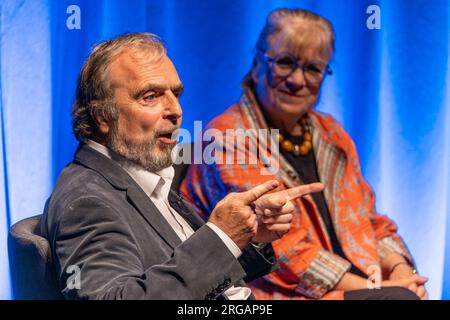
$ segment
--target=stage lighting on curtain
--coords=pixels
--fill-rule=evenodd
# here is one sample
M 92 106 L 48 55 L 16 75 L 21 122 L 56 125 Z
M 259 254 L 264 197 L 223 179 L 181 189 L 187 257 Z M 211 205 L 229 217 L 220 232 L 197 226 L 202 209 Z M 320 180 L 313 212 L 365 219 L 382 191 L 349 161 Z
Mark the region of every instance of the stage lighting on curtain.
M 336 30 L 336 55 L 331 64 L 333 76 L 326 79 L 318 109 L 331 114 L 341 122 L 354 139 L 360 155 L 362 170 L 375 191 L 378 210 L 392 217 L 399 224 L 399 231 L 409 245 L 422 274 L 430 277 L 428 288 L 431 297 L 436 299 L 450 296 L 450 211 L 449 204 L 450 130 L 449 73 L 450 5 L 447 0 L 357 0 L 283 0 L 219 0 L 211 1 L 197 0 L 133 1 L 111 0 L 64 0 L 52 1 L 10 0 L 0 2 L 0 99 L 1 113 L 0 166 L 3 171 L 0 175 L 0 298 L 10 298 L 8 267 L 6 252 L 6 233 L 11 224 L 25 217 L 40 213 L 60 171 L 71 160 L 77 144 L 71 132 L 70 113 L 78 73 L 84 60 L 95 43 L 121 33 L 143 31 L 154 32 L 162 37 L 185 85 L 182 100 L 184 127 L 192 131 L 194 120 L 202 120 L 205 124 L 239 98 L 239 82 L 251 66 L 253 51 L 257 36 L 268 13 L 273 9 L 281 7 L 299 7 L 311 10 L 330 19 Z M 380 9 L 381 22 L 378 29 L 367 28 L 368 7 L 374 5 Z M 68 6 L 79 7 L 81 17 L 80 28 L 67 28 Z

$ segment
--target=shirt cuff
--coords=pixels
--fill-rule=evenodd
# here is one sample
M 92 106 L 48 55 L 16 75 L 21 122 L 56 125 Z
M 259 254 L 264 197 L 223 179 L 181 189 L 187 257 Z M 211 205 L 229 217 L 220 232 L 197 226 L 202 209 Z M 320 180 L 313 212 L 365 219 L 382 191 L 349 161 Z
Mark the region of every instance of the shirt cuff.
M 214 231 L 224 243 L 236 259 L 243 254 L 241 250 L 229 236 L 218 227 L 212 223 L 207 221 L 206 225 Z
M 349 271 L 351 267 L 351 263 L 339 256 L 324 249 L 320 249 L 306 270 L 301 276 L 302 280 L 296 288 L 296 292 L 302 295 L 319 299 L 334 288 L 344 275 L 345 273 Z

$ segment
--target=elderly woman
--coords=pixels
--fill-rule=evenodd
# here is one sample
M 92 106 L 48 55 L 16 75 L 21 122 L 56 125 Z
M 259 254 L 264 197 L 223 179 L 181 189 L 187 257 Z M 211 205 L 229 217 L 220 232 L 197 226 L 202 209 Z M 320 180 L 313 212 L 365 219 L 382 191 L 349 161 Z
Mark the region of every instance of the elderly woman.
M 262 182 L 275 178 L 281 182 L 283 188 L 320 181 L 326 185 L 323 192 L 293 200 L 296 209 L 291 229 L 288 234 L 273 243 L 280 266 L 279 270 L 251 283 L 256 297 L 262 299 L 415 299 L 428 297 L 424 288 L 425 279 L 416 274 L 412 257 L 403 241 L 396 233 L 396 226 L 391 220 L 375 211 L 373 192 L 362 176 L 356 150 L 353 141 L 340 125 L 330 116 L 314 110 L 324 78 L 331 73 L 329 63 L 334 52 L 334 33 L 331 25 L 326 19 L 304 10 L 279 9 L 270 14 L 258 40 L 252 69 L 242 82 L 243 94 L 239 102 L 231 107 L 211 122 L 208 127 L 217 129 L 225 133 L 227 129 L 279 129 L 279 148 L 272 148 L 267 144 L 268 154 L 279 157 L 279 169 L 270 174 L 260 174 L 266 165 L 259 156 L 257 165 L 235 164 L 192 165 L 180 190 L 195 206 L 200 214 L 206 218 L 219 200 L 230 191 L 246 190 Z M 381 290 L 371 290 L 375 286 Z M 235 145 L 236 150 L 243 147 Z

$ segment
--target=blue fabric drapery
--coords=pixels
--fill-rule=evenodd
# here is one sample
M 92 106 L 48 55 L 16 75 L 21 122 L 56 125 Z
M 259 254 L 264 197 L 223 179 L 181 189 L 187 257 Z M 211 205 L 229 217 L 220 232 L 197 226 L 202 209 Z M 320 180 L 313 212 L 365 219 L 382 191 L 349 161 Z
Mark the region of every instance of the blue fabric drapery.
M 282 7 L 299 7 L 311 10 L 328 18 L 335 27 L 337 52 L 331 64 L 334 74 L 326 79 L 318 109 L 330 113 L 341 122 L 355 140 L 364 174 L 376 191 L 378 211 L 387 214 L 398 223 L 400 233 L 409 245 L 422 274 L 430 277 L 428 287 L 431 298 L 450 298 L 450 137 L 449 26 L 450 6 L 447 0 L 424 1 L 378 0 L 265 1 L 137 0 L 130 1 L 110 0 L 91 1 L 87 0 L 1 0 L 0 5 L 0 227 L 0 299 L 11 298 L 6 242 L 7 232 L 12 224 L 26 217 L 40 213 L 60 171 L 71 159 L 76 146 L 70 127 L 70 112 L 78 72 L 93 44 L 121 33 L 147 31 L 161 35 L 186 87 L 182 100 L 184 127 L 193 132 L 193 120 L 201 120 L 205 124 L 239 98 L 239 82 L 251 65 L 254 44 L 267 15 L 272 9 Z M 381 29 L 369 30 L 366 25 L 368 5 L 378 5 L 381 13 Z M 78 5 L 81 15 L 80 29 L 67 29 L 68 5 Z

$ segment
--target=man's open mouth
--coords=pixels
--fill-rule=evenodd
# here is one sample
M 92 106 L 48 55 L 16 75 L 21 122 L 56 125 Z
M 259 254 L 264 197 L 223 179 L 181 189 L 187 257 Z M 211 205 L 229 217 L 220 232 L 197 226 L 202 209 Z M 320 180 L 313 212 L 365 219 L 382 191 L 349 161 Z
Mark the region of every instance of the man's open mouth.
M 175 132 L 175 130 L 171 130 L 173 131 L 169 131 L 160 133 L 157 134 L 157 139 L 164 143 L 168 144 L 172 144 L 177 143 L 178 139 L 177 135 L 173 132 Z

